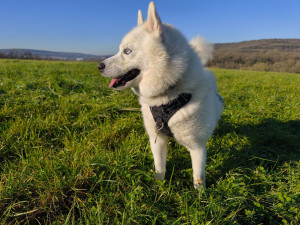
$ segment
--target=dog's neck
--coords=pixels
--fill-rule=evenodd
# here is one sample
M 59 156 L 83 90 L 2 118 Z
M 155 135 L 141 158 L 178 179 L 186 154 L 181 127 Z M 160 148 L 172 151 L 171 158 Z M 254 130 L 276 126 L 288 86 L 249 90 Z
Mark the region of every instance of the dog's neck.
M 139 96 L 140 105 L 141 104 L 145 104 L 149 106 L 155 106 L 167 104 L 178 97 L 178 96 L 186 91 L 182 90 L 181 90 L 177 88 L 177 85 L 172 85 L 174 86 L 171 86 L 162 93 L 156 96 L 143 96 L 140 92 L 139 88 L 137 87 L 131 88 L 134 93 Z
M 174 84 L 176 85 L 173 85 L 167 88 L 161 93 L 160 94 L 155 96 L 150 96 L 154 98 L 160 97 L 164 97 L 162 96 L 168 95 L 169 92 L 173 90 L 176 86 L 178 84 Z M 131 88 L 134 93 L 139 96 L 143 96 L 142 95 L 140 91 L 140 88 L 138 87 L 133 87 Z

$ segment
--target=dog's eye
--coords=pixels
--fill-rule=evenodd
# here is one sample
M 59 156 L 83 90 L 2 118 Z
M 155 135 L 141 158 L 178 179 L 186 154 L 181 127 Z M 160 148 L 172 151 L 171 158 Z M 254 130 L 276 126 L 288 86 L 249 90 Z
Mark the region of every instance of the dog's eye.
M 125 49 L 124 50 L 124 54 L 128 55 L 133 51 L 127 48 Z

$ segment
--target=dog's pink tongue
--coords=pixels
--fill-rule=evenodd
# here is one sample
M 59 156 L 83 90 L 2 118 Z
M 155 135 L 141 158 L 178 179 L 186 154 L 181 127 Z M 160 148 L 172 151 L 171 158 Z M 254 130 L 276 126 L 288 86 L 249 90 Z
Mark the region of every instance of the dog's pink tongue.
M 110 88 L 114 86 L 113 85 L 120 79 L 112 79 L 109 85 Z

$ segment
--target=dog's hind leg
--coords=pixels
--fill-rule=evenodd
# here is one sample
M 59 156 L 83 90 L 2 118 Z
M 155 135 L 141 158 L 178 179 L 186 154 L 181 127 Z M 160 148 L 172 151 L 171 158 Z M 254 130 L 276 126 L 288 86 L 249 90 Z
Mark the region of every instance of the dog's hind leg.
M 192 163 L 193 173 L 194 185 L 195 189 L 198 189 L 205 188 L 205 175 L 206 155 L 206 143 L 199 145 L 199 147 L 195 149 L 189 149 L 191 157 Z
M 159 180 L 163 181 L 166 169 L 167 149 L 167 140 L 168 138 L 166 136 L 159 134 L 152 137 L 150 135 L 150 144 L 154 159 L 155 169 L 156 175 L 155 177 Z

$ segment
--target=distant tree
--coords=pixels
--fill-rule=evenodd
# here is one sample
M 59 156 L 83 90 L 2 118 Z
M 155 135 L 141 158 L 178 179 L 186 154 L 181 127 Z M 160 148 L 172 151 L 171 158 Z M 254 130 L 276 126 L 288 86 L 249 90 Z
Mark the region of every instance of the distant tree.
M 42 60 L 42 59 L 39 55 L 35 54 L 33 57 L 33 59 L 38 60 Z
M 21 57 L 19 55 L 19 51 L 14 49 L 10 50 L 9 51 L 7 57 L 13 59 Z
M 6 54 L 0 51 L 0 58 L 6 58 Z
M 27 51 L 26 51 L 22 54 L 21 58 L 28 59 L 33 59 L 33 54 L 31 52 Z

